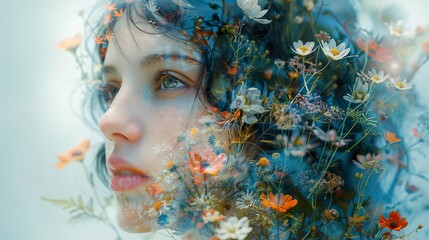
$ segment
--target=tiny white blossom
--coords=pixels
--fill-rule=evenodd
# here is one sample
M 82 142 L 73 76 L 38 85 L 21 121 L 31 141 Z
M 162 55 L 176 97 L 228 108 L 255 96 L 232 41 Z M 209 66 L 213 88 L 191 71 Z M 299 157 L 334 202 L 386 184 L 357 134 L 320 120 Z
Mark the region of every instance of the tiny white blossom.
M 300 39 L 298 42 L 294 42 L 293 44 L 294 48 L 292 48 L 292 52 L 293 51 L 297 54 L 301 56 L 306 56 L 310 54 L 316 50 L 314 47 L 315 46 L 314 42 L 306 42 L 304 45 L 303 43 Z
M 220 228 L 216 229 L 216 236 L 221 240 L 233 239 L 238 240 L 244 240 L 247 236 L 252 230 L 253 228 L 249 226 L 249 221 L 247 217 L 242 217 L 244 218 L 239 219 L 236 217 L 231 217 L 226 221 L 224 221 L 220 222 Z
M 271 22 L 271 20 L 264 19 L 260 18 L 262 17 L 267 13 L 268 9 L 264 10 L 261 10 L 261 6 L 258 4 L 258 0 L 237 0 L 237 4 L 244 12 L 246 16 L 255 21 L 262 24 L 267 24 Z
M 369 87 L 368 83 L 361 81 L 363 80 L 359 77 L 357 77 L 351 93 L 344 96 L 342 97 L 347 101 L 348 101 L 352 103 L 362 103 L 368 100 L 370 96 L 369 91 Z
M 392 77 L 390 81 L 391 81 L 392 85 L 398 90 L 407 90 L 412 88 L 413 86 L 413 84 L 409 82 L 405 79 L 402 80 L 401 77 L 394 78 Z
M 321 41 L 322 49 L 325 55 L 329 58 L 333 60 L 339 60 L 343 58 L 350 52 L 350 48 L 345 48 L 345 43 L 342 43 L 337 46 L 335 41 L 336 40 L 332 39 L 328 42 L 330 43 L 326 43 L 325 41 Z
M 314 1 L 312 0 L 303 0 L 303 4 L 307 11 L 312 11 L 314 9 L 315 5 Z

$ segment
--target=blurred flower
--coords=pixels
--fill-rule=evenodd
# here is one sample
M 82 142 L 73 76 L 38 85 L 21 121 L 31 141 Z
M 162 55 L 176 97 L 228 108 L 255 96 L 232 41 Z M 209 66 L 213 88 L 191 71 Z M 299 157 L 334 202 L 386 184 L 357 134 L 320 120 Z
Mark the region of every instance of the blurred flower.
M 316 39 L 319 41 L 330 41 L 331 39 L 331 37 L 327 32 L 321 31 L 317 34 L 315 34 Z
M 261 198 L 261 204 L 266 208 L 270 208 L 277 211 L 281 213 L 283 213 L 294 207 L 297 203 L 298 201 L 293 199 L 290 195 L 284 195 L 280 193 L 274 195 L 271 191 L 269 194 L 269 198 L 264 194 L 266 193 L 262 193 Z
M 349 216 L 348 219 L 349 223 L 357 223 L 355 224 L 361 223 L 364 219 L 365 221 L 365 216 L 360 216 L 355 214 L 353 217 Z
M 304 46 L 303 42 L 300 39 L 298 42 L 294 42 L 293 44 L 294 48 L 292 48 L 292 51 L 301 56 L 306 56 L 310 54 L 315 51 L 314 46 L 315 45 L 314 42 L 306 42 Z
M 333 220 L 339 217 L 339 214 L 337 210 L 333 209 L 326 209 L 324 213 L 324 217 L 329 220 Z
M 213 149 L 205 149 L 203 153 L 204 166 L 202 172 L 203 173 L 212 175 L 216 175 L 223 167 L 227 157 L 226 154 L 222 153 L 218 155 L 211 150 Z
M 428 39 L 420 44 L 421 48 L 424 52 L 429 53 L 429 37 Z
M 77 146 L 73 147 L 66 152 L 57 156 L 60 162 L 57 163 L 56 166 L 59 169 L 61 169 L 66 165 L 74 161 L 79 161 L 83 160 L 90 146 L 90 140 L 86 139 L 82 141 Z
M 258 4 L 258 0 L 237 0 L 237 5 L 242 9 L 245 14 L 245 15 L 261 24 L 267 24 L 271 22 L 271 20 L 263 19 L 260 18 L 262 17 L 267 13 L 268 9 L 264 10 L 261 10 L 261 6 Z
M 83 37 L 81 33 L 77 33 L 74 37 L 65 39 L 59 42 L 56 47 L 67 51 L 74 51 L 81 43 L 83 39 Z
M 225 217 L 222 215 L 221 215 L 219 211 L 212 209 L 206 209 L 202 214 L 202 218 L 205 223 L 214 223 L 222 221 Z
M 399 90 L 407 90 L 412 88 L 413 86 L 413 84 L 409 82 L 405 79 L 402 80 L 400 76 L 399 77 L 393 78 L 392 76 L 391 81 L 391 82 L 396 89 Z
M 359 77 L 357 77 L 354 85 L 351 94 L 350 93 L 342 97 L 347 101 L 353 103 L 362 103 L 368 100 L 370 96 L 369 91 L 369 87 L 367 83 L 362 81 L 363 80 Z
M 304 20 L 303 17 L 298 15 L 298 17 L 297 15 L 294 19 L 294 22 L 297 24 L 301 24 L 303 21 Z
M 364 42 L 363 38 L 358 38 L 356 42 L 359 48 L 372 58 L 377 60 L 381 62 L 384 62 L 393 58 L 389 49 L 384 48 L 375 41 L 371 39 L 368 39 Z
M 261 157 L 256 165 L 261 167 L 265 167 L 269 165 L 270 163 L 270 161 L 265 157 Z
M 401 139 L 396 137 L 395 133 L 389 132 L 391 131 L 386 131 L 384 135 L 386 141 L 390 144 L 396 143 L 401 141 Z
M 312 11 L 314 9 L 315 5 L 314 1 L 312 0 L 303 0 L 303 5 L 306 9 L 308 11 Z
M 286 63 L 286 61 L 278 59 L 277 58 L 274 62 L 274 66 L 275 64 L 278 68 L 279 69 L 285 68 L 284 67 Z
M 244 114 L 243 119 L 244 122 L 248 124 L 253 124 L 257 122 L 257 118 L 253 115 L 256 114 L 260 114 L 266 111 L 262 105 L 261 106 L 262 101 L 260 98 L 261 91 L 256 88 L 248 88 L 244 94 L 244 85 L 243 85 L 237 95 L 235 100 L 231 103 L 230 108 L 233 109 L 240 109 L 242 110 Z
M 391 211 L 387 219 L 381 214 L 378 222 L 380 226 L 380 228 L 387 228 L 391 230 L 399 231 L 404 228 L 408 225 L 407 219 L 400 216 L 399 212 L 393 211 Z
M 231 217 L 226 221 L 224 221 L 220 222 L 220 228 L 216 229 L 216 235 L 219 239 L 223 240 L 232 239 L 240 240 L 244 240 L 247 236 L 252 230 L 253 228 L 249 226 L 249 221 L 247 217 L 242 217 L 244 218 L 239 219 L 236 217 Z
M 325 55 L 329 58 L 333 60 L 339 60 L 343 58 L 350 52 L 350 48 L 345 48 L 345 43 L 342 43 L 337 46 L 337 45 L 334 39 L 331 39 L 328 44 L 324 41 L 321 41 L 322 49 Z
M 342 139 L 337 135 L 337 131 L 334 129 L 332 129 L 327 132 L 325 132 L 321 129 L 317 127 L 314 127 L 313 132 L 317 137 L 323 141 L 332 143 L 334 145 L 338 147 L 342 147 L 348 144 L 349 141 L 352 141 L 349 139 Z
M 353 160 L 354 165 L 361 169 L 365 170 L 369 169 L 373 169 L 377 172 L 375 173 L 381 173 L 384 169 L 383 165 L 380 162 L 382 155 L 380 154 L 376 154 L 378 155 L 367 153 L 364 157 L 364 155 L 357 154 L 357 160 Z
M 393 36 L 398 37 L 400 37 L 404 35 L 405 33 L 405 29 L 403 25 L 403 21 L 401 20 L 396 21 L 398 22 L 386 24 L 388 28 L 389 33 Z

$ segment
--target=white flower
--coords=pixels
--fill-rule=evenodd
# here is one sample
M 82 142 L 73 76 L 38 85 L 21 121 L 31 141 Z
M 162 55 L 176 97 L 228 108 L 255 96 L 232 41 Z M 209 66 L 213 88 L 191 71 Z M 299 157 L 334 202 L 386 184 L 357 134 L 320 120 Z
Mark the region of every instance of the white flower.
M 303 17 L 298 15 L 298 16 L 295 17 L 294 22 L 297 24 L 301 24 L 303 21 L 304 20 Z
M 303 42 L 300 40 L 297 42 L 295 42 L 293 43 L 294 49 L 292 47 L 292 51 L 293 51 L 297 54 L 301 56 L 306 56 L 315 51 L 314 46 L 315 45 L 314 42 L 306 42 L 304 46 Z
M 164 214 L 170 210 L 171 210 L 170 204 L 168 201 L 164 200 L 162 200 L 155 202 L 152 206 L 152 207 L 148 209 L 148 216 L 153 217 L 157 217 Z
M 247 236 L 252 230 L 253 228 L 249 226 L 249 221 L 247 217 L 242 217 L 244 218 L 239 219 L 236 217 L 231 217 L 226 221 L 224 221 L 220 222 L 220 228 L 216 230 L 216 235 L 219 239 L 224 240 L 231 239 L 240 240 L 244 240 Z
M 329 58 L 335 60 L 339 60 L 343 58 L 350 52 L 350 48 L 345 48 L 345 43 L 342 43 L 337 46 L 335 41 L 336 40 L 332 39 L 328 42 L 330 43 L 327 43 L 324 41 L 321 42 L 323 53 Z
M 413 86 L 413 84 L 409 82 L 405 79 L 404 78 L 401 82 L 401 77 L 397 77 L 395 80 L 395 78 L 391 78 L 391 82 L 396 89 L 399 90 L 407 90 L 412 88 Z
M 237 200 L 236 203 L 237 208 L 240 209 L 247 209 L 256 204 L 256 199 L 254 193 L 252 192 L 247 191 L 246 193 L 243 192 Z
M 231 110 L 236 109 L 240 109 L 242 110 L 244 115 L 243 117 L 243 121 L 248 124 L 253 124 L 257 122 L 257 118 L 253 115 L 256 114 L 260 114 L 265 112 L 265 108 L 261 105 L 262 101 L 260 98 L 261 91 L 256 88 L 248 88 L 245 93 L 245 96 L 244 93 L 244 85 L 243 85 L 237 94 L 236 99 L 232 102 L 230 106 Z
M 258 4 L 258 0 L 237 0 L 237 4 L 244 12 L 249 18 L 254 20 L 262 24 L 267 24 L 271 22 L 271 20 L 263 19 L 260 18 L 262 17 L 267 13 L 268 9 L 264 10 L 261 10 L 261 6 Z
M 372 83 L 373 82 L 374 82 L 378 84 L 383 82 L 388 79 L 390 75 L 389 74 L 385 75 L 383 71 L 378 72 L 374 69 L 372 69 L 372 70 L 368 72 L 368 76 Z
M 400 20 L 395 23 L 385 24 L 388 26 L 388 30 L 391 35 L 396 37 L 400 37 L 404 35 L 405 33 L 405 29 L 403 25 L 403 21 L 401 20 Z
M 357 77 L 351 93 L 344 96 L 342 97 L 347 101 L 348 101 L 352 103 L 362 103 L 368 100 L 370 96 L 369 91 L 369 87 L 367 83 L 362 81 L 363 80 L 359 77 Z
M 314 135 L 315 135 L 320 139 L 323 141 L 328 142 L 338 147 L 342 147 L 348 144 L 351 140 L 352 139 L 341 139 L 340 135 L 339 137 L 336 130 L 335 129 L 331 129 L 327 132 L 325 132 L 321 129 L 320 128 L 315 126 L 313 130 Z

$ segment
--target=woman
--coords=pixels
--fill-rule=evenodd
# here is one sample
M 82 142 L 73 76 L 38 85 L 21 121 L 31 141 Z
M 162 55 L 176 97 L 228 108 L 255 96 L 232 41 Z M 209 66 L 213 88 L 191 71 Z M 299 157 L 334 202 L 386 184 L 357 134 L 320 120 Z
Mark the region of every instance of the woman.
M 120 0 L 100 3 L 96 9 L 104 9 L 100 24 L 100 15 L 94 14 L 97 24 L 90 25 L 91 41 L 95 40 L 95 52 L 90 51 L 94 65 L 102 65 L 91 74 L 97 85 L 89 101 L 91 112 L 106 140 L 97 160 L 99 176 L 108 183 L 116 198 L 118 222 L 124 230 L 132 232 L 147 232 L 165 228 L 170 235 L 198 239 L 298 239 L 302 238 L 333 239 L 358 237 L 362 239 L 378 237 L 387 229 L 401 231 L 408 223 L 396 212 L 387 220 L 379 206 L 390 201 L 388 193 L 395 185 L 397 178 L 377 179 L 386 164 L 379 161 L 389 155 L 400 154 L 403 147 L 392 134 L 397 129 L 382 114 L 377 99 L 386 99 L 384 86 L 377 84 L 384 81 L 399 91 L 409 88 L 409 83 L 389 78 L 384 73 L 369 69 L 366 64 L 375 63 L 364 46 L 360 49 L 351 39 L 370 36 L 358 27 L 352 5 L 346 1 L 329 1 L 328 7 L 310 0 L 298 1 L 265 1 L 249 0 L 227 1 L 186 1 Z M 384 128 L 390 131 L 384 136 Z

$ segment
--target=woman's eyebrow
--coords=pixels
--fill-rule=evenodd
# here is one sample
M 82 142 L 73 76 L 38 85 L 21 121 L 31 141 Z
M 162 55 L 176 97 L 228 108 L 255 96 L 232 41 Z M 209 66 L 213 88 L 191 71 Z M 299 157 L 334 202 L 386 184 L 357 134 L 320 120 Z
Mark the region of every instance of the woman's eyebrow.
M 163 62 L 167 62 L 182 61 L 191 64 L 199 65 L 203 64 L 199 61 L 189 56 L 183 54 L 177 53 L 164 53 L 162 54 L 151 54 L 144 57 L 140 60 L 140 65 L 143 66 L 155 64 Z

